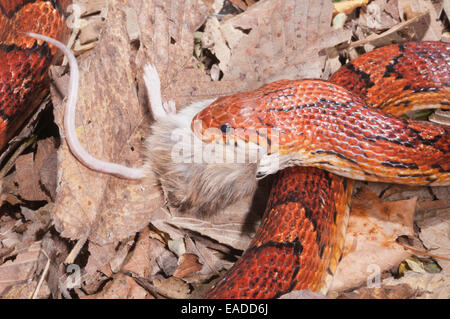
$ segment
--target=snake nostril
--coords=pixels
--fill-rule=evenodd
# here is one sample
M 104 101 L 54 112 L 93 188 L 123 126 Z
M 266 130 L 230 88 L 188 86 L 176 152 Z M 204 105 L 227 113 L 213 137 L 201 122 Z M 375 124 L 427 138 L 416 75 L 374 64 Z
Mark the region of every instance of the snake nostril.
M 220 130 L 224 133 L 228 133 L 231 129 L 231 125 L 229 123 L 225 123 L 220 126 Z

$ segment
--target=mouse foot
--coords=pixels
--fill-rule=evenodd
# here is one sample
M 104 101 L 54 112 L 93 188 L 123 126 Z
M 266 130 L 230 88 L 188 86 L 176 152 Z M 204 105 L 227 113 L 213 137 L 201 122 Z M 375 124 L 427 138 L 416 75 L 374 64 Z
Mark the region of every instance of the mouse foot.
M 144 73 L 143 78 L 147 91 L 149 101 L 150 109 L 155 119 L 157 120 L 165 118 L 167 114 L 162 102 L 160 84 L 160 79 L 157 70 L 155 66 L 151 64 L 146 64 L 143 68 Z
M 163 107 L 166 113 L 166 115 L 175 115 L 177 112 L 176 105 L 174 101 L 170 100 L 168 101 L 163 102 Z

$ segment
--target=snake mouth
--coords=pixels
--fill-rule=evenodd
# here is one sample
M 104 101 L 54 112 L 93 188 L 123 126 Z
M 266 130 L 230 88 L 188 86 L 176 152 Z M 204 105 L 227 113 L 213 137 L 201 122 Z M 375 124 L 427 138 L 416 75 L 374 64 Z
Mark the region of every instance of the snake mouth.
M 205 129 L 201 120 L 193 120 L 191 127 L 194 135 L 204 143 L 217 143 L 227 145 L 232 145 L 243 150 L 252 150 L 250 151 L 258 150 L 259 153 L 266 154 L 276 153 L 279 149 L 279 132 L 276 130 L 265 128 L 256 129 L 250 128 L 230 128 L 225 131 L 221 128 L 210 127 Z
M 202 121 L 198 120 L 192 122 L 191 126 L 194 136 L 207 145 L 205 145 L 207 150 L 211 145 L 217 152 L 222 147 L 223 154 L 228 154 L 229 158 L 225 161 L 227 162 L 230 160 L 237 163 L 258 163 L 271 152 L 271 145 L 270 134 L 263 134 L 253 129 L 244 129 L 240 128 L 236 129 L 230 129 L 225 132 L 221 129 L 212 127 L 204 129 Z

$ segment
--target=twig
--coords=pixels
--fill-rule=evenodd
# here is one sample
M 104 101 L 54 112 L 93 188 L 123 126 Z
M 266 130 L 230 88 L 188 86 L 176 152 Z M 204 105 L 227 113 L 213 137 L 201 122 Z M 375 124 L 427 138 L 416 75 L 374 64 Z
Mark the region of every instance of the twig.
M 37 286 L 34 291 L 31 297 L 31 299 L 36 299 L 39 292 L 44 279 L 46 276 L 48 272 L 50 264 L 50 258 L 46 252 L 44 251 L 46 250 L 41 250 L 43 254 L 47 257 L 47 262 L 43 272 L 41 276 Z
M 65 260 L 64 264 L 73 264 L 81 249 L 87 241 L 89 234 L 84 234 L 77 242 Z
M 14 165 L 16 160 L 23 152 L 23 151 L 31 145 L 35 143 L 38 137 L 34 134 L 32 134 L 25 140 L 13 154 L 11 157 L 0 171 L 0 178 L 3 178 L 9 171 Z

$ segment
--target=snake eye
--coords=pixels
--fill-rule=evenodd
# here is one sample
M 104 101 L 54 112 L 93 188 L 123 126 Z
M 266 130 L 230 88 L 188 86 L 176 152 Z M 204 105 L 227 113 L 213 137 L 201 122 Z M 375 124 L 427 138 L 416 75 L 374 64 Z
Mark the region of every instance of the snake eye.
M 220 126 L 220 130 L 224 133 L 228 133 L 231 129 L 232 128 L 230 124 L 229 123 L 225 123 Z

